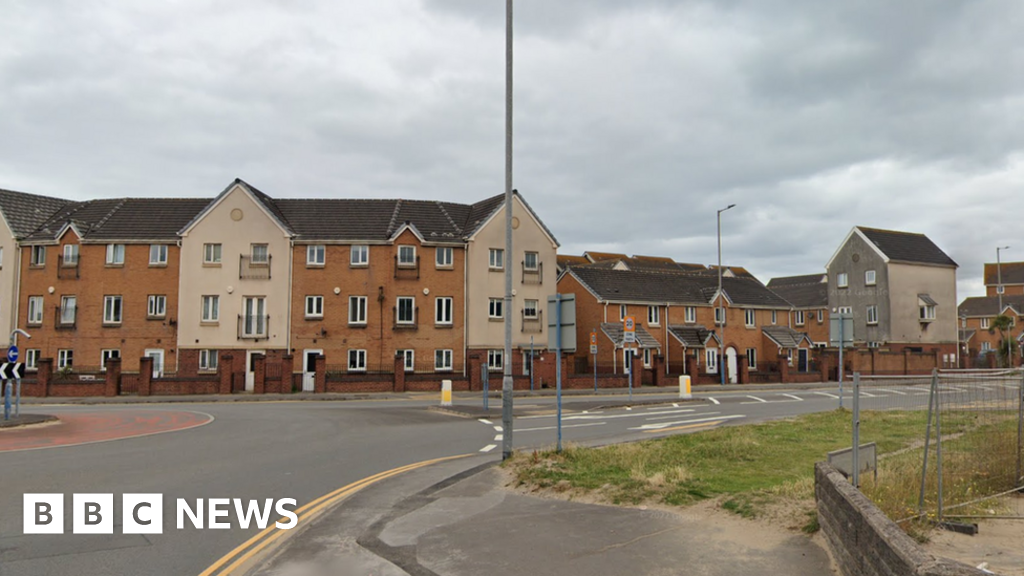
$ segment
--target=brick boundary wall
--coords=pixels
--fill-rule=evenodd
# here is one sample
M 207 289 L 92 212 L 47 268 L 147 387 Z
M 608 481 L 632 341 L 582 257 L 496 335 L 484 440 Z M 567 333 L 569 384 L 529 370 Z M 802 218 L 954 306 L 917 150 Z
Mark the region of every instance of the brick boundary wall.
M 836 563 L 844 576 L 878 576 L 901 575 L 930 576 L 979 576 L 985 573 L 968 565 L 929 554 L 857 489 L 836 469 L 824 462 L 815 464 L 815 495 L 819 523 L 822 533 Z

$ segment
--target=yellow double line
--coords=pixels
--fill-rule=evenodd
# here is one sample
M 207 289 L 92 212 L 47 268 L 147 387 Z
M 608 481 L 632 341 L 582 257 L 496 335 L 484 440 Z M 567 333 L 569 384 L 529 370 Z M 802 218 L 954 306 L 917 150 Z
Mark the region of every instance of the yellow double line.
M 313 501 L 295 510 L 298 520 L 295 527 L 289 530 L 279 529 L 272 525 L 261 531 L 250 539 L 221 558 L 201 573 L 199 576 L 211 576 L 215 574 L 226 576 L 231 574 L 273 543 L 289 532 L 298 528 L 299 523 L 306 522 L 328 507 L 370 485 L 402 473 L 437 463 L 470 456 L 466 454 L 423 461 L 376 474 L 344 486 Z

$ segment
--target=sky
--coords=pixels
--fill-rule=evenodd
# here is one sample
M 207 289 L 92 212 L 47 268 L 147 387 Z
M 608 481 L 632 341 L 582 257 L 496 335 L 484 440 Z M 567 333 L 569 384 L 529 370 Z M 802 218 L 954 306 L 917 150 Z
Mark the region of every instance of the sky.
M 716 210 L 735 203 L 722 217 L 723 263 L 744 266 L 760 278 L 820 272 L 853 225 L 926 233 L 959 264 L 959 296 L 981 295 L 982 262 L 995 260 L 995 247 L 1009 245 L 1004 260 L 1024 260 L 1024 243 L 1018 235 L 1024 176 L 1024 4 L 1016 0 L 865 0 L 850 3 L 808 0 L 516 0 L 514 20 L 514 184 L 561 242 L 560 254 L 587 250 L 670 256 L 684 262 L 716 262 Z M 213 197 L 238 176 L 274 197 L 347 197 L 433 199 L 469 203 L 504 192 L 505 3 L 500 0 L 285 1 L 281 0 L 139 2 L 2 0 L 0 56 L 0 188 L 78 199 L 128 196 Z

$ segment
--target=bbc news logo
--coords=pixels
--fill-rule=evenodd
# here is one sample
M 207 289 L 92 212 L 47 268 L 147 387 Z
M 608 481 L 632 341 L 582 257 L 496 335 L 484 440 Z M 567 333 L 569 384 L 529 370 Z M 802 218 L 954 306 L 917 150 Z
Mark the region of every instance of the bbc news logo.
M 242 501 L 237 498 L 219 498 L 197 499 L 194 505 L 179 497 L 175 505 L 176 530 L 182 530 L 189 526 L 196 529 L 229 529 L 234 527 L 231 521 L 232 511 L 239 528 L 247 529 L 252 525 L 264 530 L 270 523 L 274 511 L 281 518 L 273 524 L 280 529 L 292 529 L 298 524 L 298 518 L 294 510 L 297 501 L 291 498 Z M 72 534 L 113 534 L 115 514 L 114 495 L 99 493 L 72 494 Z M 162 534 L 164 529 L 163 494 L 123 494 L 121 501 L 121 534 Z M 23 523 L 23 534 L 63 534 L 65 530 L 64 493 L 47 494 L 24 494 Z

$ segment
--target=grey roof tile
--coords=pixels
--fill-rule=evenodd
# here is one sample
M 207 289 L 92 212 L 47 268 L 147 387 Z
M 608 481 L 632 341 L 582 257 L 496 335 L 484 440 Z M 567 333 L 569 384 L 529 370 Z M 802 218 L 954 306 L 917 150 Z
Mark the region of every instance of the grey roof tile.
M 996 263 L 984 263 L 984 283 L 987 285 L 997 285 L 1001 277 L 1002 284 L 1024 284 L 1024 262 L 1002 262 L 1001 265 Z
M 613 342 L 615 346 L 620 347 L 624 345 L 624 331 L 622 323 L 601 323 L 601 331 L 608 336 Z M 637 343 L 640 348 L 660 348 L 658 341 L 640 325 L 636 325 L 636 333 Z
M 69 203 L 67 200 L 26 193 L 0 189 L 0 209 L 12 230 L 16 238 L 23 238 L 27 236 L 63 207 Z
M 669 333 L 677 340 L 686 347 L 691 348 L 702 348 L 706 347 L 708 341 L 712 339 L 718 342 L 718 337 L 716 333 L 701 325 L 670 325 L 668 328 Z
M 998 296 L 983 296 L 981 297 L 973 297 L 965 299 L 958 307 L 958 316 L 978 317 L 995 316 L 1000 313 Z M 1002 299 L 1004 308 L 1009 307 L 1015 311 L 1020 315 L 1024 310 L 1024 295 L 1004 295 Z
M 922 234 L 862 227 L 856 227 L 884 254 L 891 260 L 906 262 L 930 264 L 957 267 L 956 263 L 930 239 Z
M 121 198 L 69 203 L 27 237 L 26 241 L 53 241 L 66 224 L 72 223 L 82 235 L 82 239 L 98 241 L 165 240 L 176 240 L 178 231 L 207 205 L 210 200 L 204 199 L 155 198 Z
M 810 343 L 809 338 L 806 333 L 799 332 L 789 327 L 783 326 L 766 326 L 762 328 L 762 333 L 782 348 L 797 348 L 802 341 L 806 340 Z
M 684 304 L 709 304 L 717 290 L 717 276 L 679 274 L 643 271 L 602 269 L 593 265 L 570 268 L 572 273 L 603 300 L 614 301 Z M 722 282 L 723 289 L 734 304 L 741 306 L 758 306 L 791 309 L 790 304 L 755 279 L 744 277 L 723 277 Z
M 828 307 L 828 287 L 827 282 L 823 281 L 827 276 L 823 274 L 811 274 L 798 276 L 774 278 L 769 281 L 767 287 L 775 293 L 797 308 L 817 308 Z

